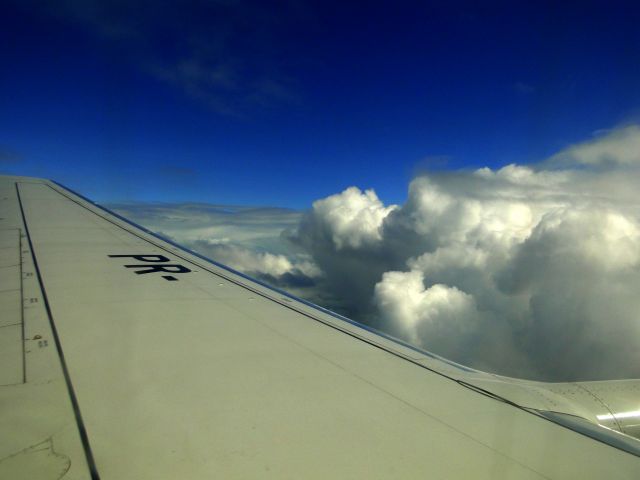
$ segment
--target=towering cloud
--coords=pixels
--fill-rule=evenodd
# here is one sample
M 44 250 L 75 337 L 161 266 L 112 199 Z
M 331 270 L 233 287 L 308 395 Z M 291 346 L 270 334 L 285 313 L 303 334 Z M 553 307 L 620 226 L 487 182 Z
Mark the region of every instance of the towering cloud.
M 328 307 L 359 319 L 368 314 L 371 306 L 373 288 L 384 272 L 391 269 L 396 265 L 386 250 L 383 235 L 384 220 L 398 207 L 394 205 L 385 208 L 373 190 L 362 191 L 355 187 L 351 187 L 340 193 L 314 202 L 312 209 L 302 218 L 297 229 L 286 234 L 289 241 L 307 251 L 324 274 L 325 282 L 319 283 L 318 287 L 322 292 L 322 296 L 331 299 Z
M 385 207 L 372 190 L 363 192 L 354 187 L 314 203 L 291 238 L 307 250 L 326 277 L 320 286 L 327 289 L 349 315 L 458 362 L 499 373 L 552 380 L 640 377 L 640 190 L 640 127 L 631 126 L 608 132 L 590 141 L 569 147 L 536 166 L 509 165 L 497 170 L 485 168 L 470 172 L 444 172 L 417 177 L 410 183 L 408 200 L 404 205 Z
M 364 191 L 354 187 L 315 202 L 306 214 L 283 209 L 236 207 L 191 204 L 173 205 L 156 204 L 116 206 L 122 213 L 218 261 L 453 360 L 479 369 L 520 377 L 561 381 L 640 377 L 640 147 L 640 127 L 630 126 L 606 132 L 587 142 L 572 145 L 534 166 L 511 165 L 495 170 L 484 168 L 473 171 L 442 172 L 416 177 L 410 184 L 405 204 L 385 206 L 372 189 Z
M 337 250 L 358 248 L 378 244 L 382 239 L 382 230 L 383 221 L 396 206 L 385 207 L 379 199 L 373 190 L 362 191 L 356 187 L 349 187 L 341 193 L 314 202 L 311 215 L 306 216 L 298 232 L 302 236 L 309 232 L 308 240 L 316 241 L 318 233 L 324 238 L 320 239 Z

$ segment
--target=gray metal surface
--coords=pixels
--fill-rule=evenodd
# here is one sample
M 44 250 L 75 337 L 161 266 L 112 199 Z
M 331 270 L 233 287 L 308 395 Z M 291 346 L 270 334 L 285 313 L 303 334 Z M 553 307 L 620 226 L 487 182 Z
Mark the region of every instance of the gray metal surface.
M 0 435 L 0 478 L 196 479 L 201 478 L 630 478 L 640 478 L 640 458 L 467 387 L 442 374 L 455 372 L 456 367 L 395 343 L 258 284 L 149 235 L 51 182 L 35 179 L 4 177 L 0 182 L 1 212 L 0 233 L 19 228 L 23 236 L 23 297 L 37 300 L 23 304 L 25 334 L 26 382 L 0 388 L 0 431 L 12 433 Z
M 22 307 L 20 238 L 20 229 L 6 229 L 0 233 L 0 386 L 22 383 L 24 376 L 24 367 Z

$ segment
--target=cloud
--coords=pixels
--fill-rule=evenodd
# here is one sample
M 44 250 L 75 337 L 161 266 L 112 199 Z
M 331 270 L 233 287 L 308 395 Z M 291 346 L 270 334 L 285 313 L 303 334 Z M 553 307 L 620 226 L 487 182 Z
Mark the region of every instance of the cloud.
M 237 270 L 309 298 L 316 298 L 313 293 L 316 282 L 321 281 L 322 273 L 305 252 L 299 251 L 284 238 L 281 233 L 298 225 L 301 216 L 300 212 L 282 208 L 231 206 L 200 204 L 188 204 L 135 203 L 108 205 L 111 209 L 160 234 L 214 260 Z
M 24 159 L 22 155 L 16 151 L 8 147 L 0 145 L 0 165 L 5 164 L 11 164 L 20 162 Z
M 385 207 L 372 190 L 363 192 L 353 187 L 315 203 L 290 238 L 306 250 L 325 276 L 319 287 L 329 289 L 349 315 L 458 362 L 503 374 L 548 380 L 582 380 L 640 377 L 640 296 L 636 295 L 640 279 L 640 182 L 640 127 L 627 125 L 580 144 L 573 145 L 535 166 L 509 165 L 496 170 L 484 168 L 473 171 L 438 172 L 413 178 L 405 205 Z
M 513 85 L 514 90 L 518 93 L 521 94 L 531 94 L 535 92 L 536 90 L 535 86 L 531 85 L 531 84 L 519 81 Z
M 18 5 L 33 14 L 43 15 L 61 22 L 78 26 L 116 51 L 118 57 L 131 63 L 142 72 L 182 91 L 185 95 L 223 115 L 242 118 L 253 110 L 296 102 L 295 83 L 285 70 L 281 52 L 286 50 L 281 32 L 310 20 L 303 10 L 293 2 L 283 2 L 275 6 L 251 0 L 196 0 L 185 3 L 175 2 L 154 2 L 147 0 L 117 1 L 81 0 L 64 0 L 53 4 L 39 0 L 26 0 Z
M 385 207 L 372 190 L 362 191 L 354 186 L 340 193 L 315 202 L 312 208 L 301 219 L 298 227 L 285 232 L 285 236 L 290 242 L 309 254 L 324 274 L 327 284 L 318 286 L 323 290 L 321 295 L 329 301 L 325 306 L 359 318 L 370 309 L 372 288 L 384 272 L 394 268 L 393 260 L 387 255 L 382 242 L 382 230 L 385 218 L 397 208 L 393 206 Z
M 391 330 L 397 330 L 405 337 L 410 339 L 415 344 L 422 346 L 422 338 L 426 337 L 441 349 L 443 341 L 451 345 L 443 350 L 449 351 L 452 344 L 462 345 L 466 332 L 475 330 L 469 327 L 478 315 L 473 297 L 456 288 L 441 284 L 435 284 L 427 288 L 424 286 L 424 274 L 416 269 L 408 272 L 385 272 L 381 281 L 375 286 L 374 297 L 378 309 L 384 320 L 388 321 Z
M 262 252 L 252 249 L 231 244 L 210 243 L 203 240 L 188 243 L 189 247 L 198 252 L 223 264 L 279 287 L 283 287 L 301 293 L 299 289 L 314 287 L 317 279 L 323 274 L 306 254 L 291 255 L 275 254 L 268 252 Z M 308 291 L 305 296 L 312 296 Z
M 563 166 L 582 165 L 592 167 L 609 167 L 636 166 L 640 165 L 640 125 L 630 125 L 625 127 L 610 131 L 592 140 L 569 147 L 550 158 L 546 164 L 553 166 Z
M 606 378 L 611 375 L 638 377 L 640 327 L 638 320 L 640 301 L 637 295 L 637 287 L 640 283 L 640 227 L 637 220 L 608 209 L 573 210 L 565 209 L 548 214 L 536 227 L 532 235 L 518 247 L 508 265 L 496 274 L 498 286 L 506 295 L 528 299 L 527 317 L 531 327 L 526 330 L 525 346 L 537 349 L 531 354 L 542 371 L 552 371 L 559 363 L 567 376 L 580 376 L 587 372 L 598 378 Z
M 382 222 L 396 206 L 385 207 L 378 198 L 373 190 L 361 191 L 356 187 L 350 187 L 341 193 L 333 195 L 321 200 L 314 202 L 311 215 L 305 218 L 311 225 L 301 227 L 321 231 L 325 233 L 329 242 L 338 250 L 345 248 L 358 248 L 366 244 L 371 245 L 380 242 Z
M 302 214 L 294 210 L 282 208 L 237 206 L 191 203 L 122 203 L 109 205 L 110 208 L 156 232 L 160 232 L 182 243 L 205 241 L 211 244 L 223 244 L 230 243 L 248 248 L 279 253 L 289 252 L 291 248 L 281 236 L 282 231 L 297 227 Z
M 545 381 L 569 381 L 640 377 L 640 296 L 637 291 L 640 284 L 640 156 L 633 147 L 640 139 L 640 127 L 628 126 L 609 131 L 583 143 L 572 145 L 536 165 L 508 165 L 498 169 L 481 168 L 474 171 L 439 171 L 417 176 L 410 182 L 407 201 L 402 205 L 385 205 L 373 191 L 352 187 L 318 201 L 305 213 L 285 209 L 193 204 L 134 204 L 114 206 L 123 214 L 218 261 L 450 359 L 485 371 Z

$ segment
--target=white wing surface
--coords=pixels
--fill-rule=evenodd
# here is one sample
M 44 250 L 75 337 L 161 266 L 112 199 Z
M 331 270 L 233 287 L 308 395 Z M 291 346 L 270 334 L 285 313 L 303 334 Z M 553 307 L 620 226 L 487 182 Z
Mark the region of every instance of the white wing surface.
M 603 402 L 594 401 L 590 389 L 572 384 L 563 387 L 511 380 L 466 369 L 368 330 L 331 313 L 266 286 L 168 242 L 52 182 L 26 177 L 1 177 L 0 190 L 0 479 L 226 479 L 268 478 L 591 479 L 640 479 L 637 440 L 591 421 L 599 415 L 608 422 L 617 418 Z M 639 397 L 626 395 L 631 405 Z M 560 389 L 576 390 L 573 397 Z

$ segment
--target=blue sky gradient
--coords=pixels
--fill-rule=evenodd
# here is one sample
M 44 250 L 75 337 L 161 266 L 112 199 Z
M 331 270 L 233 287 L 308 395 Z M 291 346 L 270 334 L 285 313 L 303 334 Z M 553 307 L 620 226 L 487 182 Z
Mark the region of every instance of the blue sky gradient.
M 0 171 L 53 178 L 99 201 L 206 201 L 224 204 L 265 205 L 307 208 L 312 201 L 353 185 L 374 189 L 385 203 L 403 203 L 409 179 L 422 170 L 471 168 L 540 161 L 571 144 L 588 139 L 602 130 L 638 121 L 640 101 L 640 14 L 633 2 L 488 2 L 479 7 L 472 2 L 356 2 L 183 2 L 9 1 L 0 20 L 2 71 L 0 78 Z

